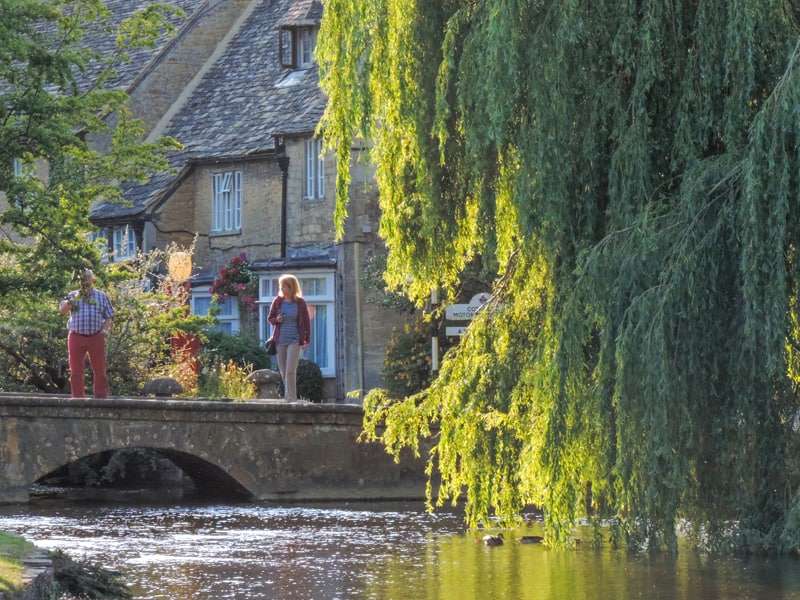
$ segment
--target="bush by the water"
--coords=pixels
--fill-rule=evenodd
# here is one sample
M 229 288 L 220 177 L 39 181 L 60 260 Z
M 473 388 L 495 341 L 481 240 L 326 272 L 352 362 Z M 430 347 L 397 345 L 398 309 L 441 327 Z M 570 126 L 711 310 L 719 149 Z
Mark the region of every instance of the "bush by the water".
M 121 600 L 132 599 L 133 595 L 124 581 L 124 574 L 119 571 L 106 569 L 97 565 L 76 561 L 60 551 L 56 551 L 50 554 L 53 561 L 55 588 L 56 598 L 65 595 L 69 597 L 91 599 L 105 599 L 112 598 Z
M 107 569 L 97 565 L 75 560 L 59 549 L 48 554 L 52 561 L 53 570 L 52 581 L 48 578 L 38 578 L 31 584 L 11 594 L 11 600 L 51 600 L 55 598 L 63 598 L 93 600 L 128 600 L 133 598 L 133 594 L 124 581 L 124 572 Z

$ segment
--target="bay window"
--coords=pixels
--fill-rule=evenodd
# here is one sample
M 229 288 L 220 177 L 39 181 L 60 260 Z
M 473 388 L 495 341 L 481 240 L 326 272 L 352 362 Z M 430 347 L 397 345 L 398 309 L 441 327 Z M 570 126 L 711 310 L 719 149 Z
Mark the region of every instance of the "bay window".
M 311 322 L 311 341 L 308 348 L 302 352 L 301 357 L 310 360 L 318 365 L 324 377 L 335 377 L 335 292 L 333 272 L 309 271 L 295 274 L 300 284 L 304 299 L 308 306 Z M 267 321 L 270 305 L 279 292 L 278 280 L 280 275 L 261 276 L 260 283 L 261 325 L 260 329 L 263 342 L 272 335 L 272 327 Z

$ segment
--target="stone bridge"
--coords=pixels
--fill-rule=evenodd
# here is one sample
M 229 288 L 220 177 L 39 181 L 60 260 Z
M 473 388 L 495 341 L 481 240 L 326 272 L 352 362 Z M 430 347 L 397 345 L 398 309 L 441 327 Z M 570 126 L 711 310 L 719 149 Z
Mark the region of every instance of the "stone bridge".
M 244 402 L 139 398 L 80 399 L 46 395 L 21 395 L 2 393 L 0 397 L 0 503 L 28 502 L 30 486 L 44 476 L 79 459 L 106 451 L 125 448 L 147 448 L 165 456 L 202 487 L 223 490 L 251 499 L 268 501 L 385 500 L 418 499 L 425 497 L 425 458 L 404 457 L 398 465 L 378 444 L 358 442 L 363 417 L 361 406 L 340 404 L 290 404 L 278 401 L 255 400 Z

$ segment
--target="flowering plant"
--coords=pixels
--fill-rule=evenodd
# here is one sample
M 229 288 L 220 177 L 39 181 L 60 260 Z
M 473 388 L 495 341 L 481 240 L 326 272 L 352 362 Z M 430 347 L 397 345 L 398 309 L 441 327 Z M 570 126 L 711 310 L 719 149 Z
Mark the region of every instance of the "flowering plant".
M 252 271 L 245 253 L 241 253 L 230 261 L 226 266 L 222 268 L 212 284 L 210 290 L 213 296 L 214 301 L 221 305 L 231 296 L 238 297 L 240 304 L 247 310 L 254 313 L 257 309 L 258 278 Z

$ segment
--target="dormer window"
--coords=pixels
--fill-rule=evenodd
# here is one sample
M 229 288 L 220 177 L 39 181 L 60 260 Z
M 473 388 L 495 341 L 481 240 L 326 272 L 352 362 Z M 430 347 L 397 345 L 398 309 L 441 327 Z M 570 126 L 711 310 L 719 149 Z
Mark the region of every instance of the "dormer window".
M 308 27 L 287 26 L 280 29 L 280 33 L 281 63 L 283 67 L 294 69 L 305 69 L 313 66 L 313 57 L 317 34 L 316 28 Z

